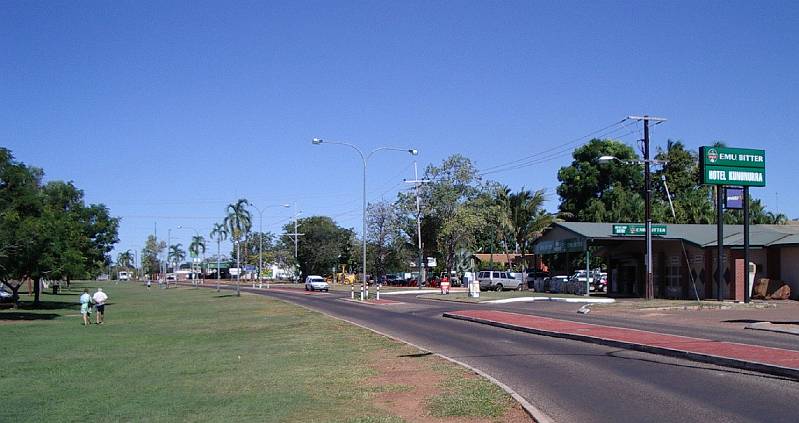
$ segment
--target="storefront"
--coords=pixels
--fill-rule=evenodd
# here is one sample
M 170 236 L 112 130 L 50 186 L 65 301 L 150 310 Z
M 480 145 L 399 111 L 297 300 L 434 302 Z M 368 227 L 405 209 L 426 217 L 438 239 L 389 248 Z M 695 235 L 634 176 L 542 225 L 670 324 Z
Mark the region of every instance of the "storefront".
M 614 296 L 642 297 L 644 292 L 646 246 L 640 224 L 616 223 L 560 222 L 550 226 L 534 244 L 534 252 L 540 255 L 555 274 L 570 274 L 574 269 L 553 268 L 547 258 L 555 254 L 562 255 L 589 254 L 594 257 L 599 256 L 608 275 L 608 294 Z M 653 227 L 653 268 L 655 296 L 659 298 L 689 299 L 696 298 L 716 298 L 717 290 L 715 275 L 718 268 L 716 254 L 716 226 L 692 224 L 660 224 Z M 792 298 L 799 298 L 799 225 L 751 225 L 750 230 L 750 261 L 756 265 L 755 280 L 765 277 L 787 281 L 792 289 Z M 723 298 L 734 298 L 735 282 L 735 260 L 743 258 L 743 227 L 738 225 L 725 225 L 724 258 L 721 266 L 725 282 L 722 291 Z

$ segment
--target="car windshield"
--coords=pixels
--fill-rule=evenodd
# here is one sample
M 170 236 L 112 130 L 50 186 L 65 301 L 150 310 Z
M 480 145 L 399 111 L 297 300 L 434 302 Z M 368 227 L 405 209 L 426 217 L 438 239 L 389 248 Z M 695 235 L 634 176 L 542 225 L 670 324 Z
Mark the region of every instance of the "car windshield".
M 324 282 L 324 279 L 320 278 L 313 278 L 312 277 L 311 282 L 315 283 Z

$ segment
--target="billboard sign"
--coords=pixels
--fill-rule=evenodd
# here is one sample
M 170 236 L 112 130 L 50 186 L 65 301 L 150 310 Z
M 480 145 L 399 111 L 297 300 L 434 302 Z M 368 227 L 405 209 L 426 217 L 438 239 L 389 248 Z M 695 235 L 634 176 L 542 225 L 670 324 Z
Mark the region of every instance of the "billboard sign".
M 760 187 L 765 186 L 765 150 L 705 146 L 700 148 L 700 172 L 702 184 L 721 185 L 753 186 Z

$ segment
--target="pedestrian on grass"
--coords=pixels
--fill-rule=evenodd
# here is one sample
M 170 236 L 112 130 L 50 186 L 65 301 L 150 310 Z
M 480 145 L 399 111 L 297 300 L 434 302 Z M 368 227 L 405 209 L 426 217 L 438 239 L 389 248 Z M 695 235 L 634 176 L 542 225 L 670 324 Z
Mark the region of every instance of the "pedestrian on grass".
M 147 279 L 146 284 L 147 290 L 149 291 L 151 287 L 151 280 L 149 279 Z
M 96 292 L 92 297 L 92 301 L 94 302 L 96 311 L 96 324 L 102 324 L 104 319 L 104 309 L 108 296 L 98 287 Z
M 83 293 L 80 297 L 81 311 L 82 318 L 85 326 L 90 325 L 90 312 L 91 302 L 92 300 L 88 288 L 85 288 Z

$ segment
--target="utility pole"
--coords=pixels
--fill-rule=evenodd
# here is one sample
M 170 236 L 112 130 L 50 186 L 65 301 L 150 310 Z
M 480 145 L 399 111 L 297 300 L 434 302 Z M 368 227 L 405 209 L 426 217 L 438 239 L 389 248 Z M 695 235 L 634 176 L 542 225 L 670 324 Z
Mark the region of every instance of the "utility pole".
M 411 183 L 415 184 L 416 205 L 417 217 L 417 231 L 419 255 L 419 275 L 417 283 L 418 289 L 421 289 L 422 283 L 425 279 L 425 271 L 421 233 L 421 213 L 419 191 L 420 184 L 432 182 L 428 179 L 419 180 L 418 173 L 417 162 L 414 160 L 414 180 L 405 180 L 406 183 Z
M 297 261 L 298 255 L 298 237 L 305 234 L 298 233 L 298 217 L 301 212 L 297 210 L 297 202 L 293 202 L 294 214 L 294 233 L 290 233 L 284 234 L 294 237 L 294 251 L 295 265 L 298 265 Z M 287 208 L 292 206 L 287 204 L 280 205 Z
M 659 122 L 663 122 L 667 119 L 645 116 L 627 116 L 628 119 L 643 121 L 644 129 L 644 161 L 645 220 L 645 232 L 646 254 L 645 263 L 646 267 L 645 286 L 645 299 L 650 300 L 654 299 L 653 259 L 652 239 L 651 204 L 652 184 L 651 184 L 649 122 L 652 121 Z

